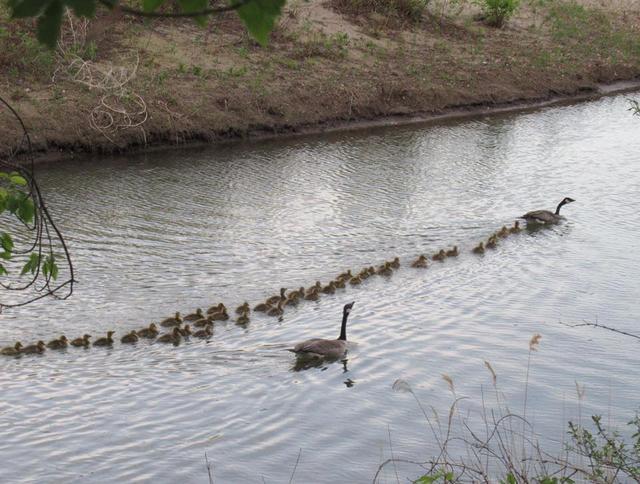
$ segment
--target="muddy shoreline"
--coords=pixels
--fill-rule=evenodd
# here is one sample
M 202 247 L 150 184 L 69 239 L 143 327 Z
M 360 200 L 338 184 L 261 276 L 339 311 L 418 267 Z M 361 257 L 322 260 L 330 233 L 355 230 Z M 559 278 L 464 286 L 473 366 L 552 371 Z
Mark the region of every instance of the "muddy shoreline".
M 599 98 L 633 92 L 640 91 L 640 77 L 635 79 L 579 88 L 573 93 L 562 93 L 552 92 L 540 97 L 520 98 L 507 101 L 468 103 L 448 107 L 432 112 L 421 111 L 370 118 L 340 119 L 329 119 L 321 122 L 296 125 L 287 125 L 259 126 L 243 130 L 232 129 L 205 133 L 197 130 L 181 134 L 185 137 L 181 143 L 173 142 L 174 133 L 168 132 L 148 133 L 149 142 L 145 145 L 133 142 L 123 146 L 95 145 L 84 147 L 76 142 L 69 146 L 54 146 L 46 150 L 34 150 L 34 161 L 39 164 L 88 157 L 92 155 L 107 155 L 155 152 L 185 148 L 211 146 L 249 141 L 256 141 L 291 138 L 324 133 L 359 130 L 382 127 L 422 124 L 426 125 L 445 121 L 534 110 L 546 107 L 594 100 Z

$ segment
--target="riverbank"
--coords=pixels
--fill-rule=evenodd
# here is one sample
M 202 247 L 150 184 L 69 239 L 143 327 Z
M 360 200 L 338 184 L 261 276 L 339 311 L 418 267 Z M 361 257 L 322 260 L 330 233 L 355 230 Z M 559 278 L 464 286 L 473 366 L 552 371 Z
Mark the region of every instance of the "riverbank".
M 353 7 L 362 3 L 335 0 L 330 2 L 290 2 L 266 49 L 250 40 L 233 14 L 215 19 L 206 30 L 183 21 L 145 23 L 104 15 L 86 24 L 75 19 L 67 19 L 62 43 L 55 55 L 44 51 L 14 24 L 1 20 L 0 91 L 25 119 L 39 158 L 50 159 L 82 153 L 106 153 L 161 146 L 267 137 L 381 124 L 391 124 L 533 106 L 561 100 L 587 98 L 603 94 L 601 86 L 640 77 L 640 6 L 635 2 L 554 2 L 541 7 L 537 2 L 524 2 L 517 14 L 503 30 L 487 27 L 471 7 L 455 12 L 432 7 L 414 21 L 394 12 L 378 13 Z M 0 116 L 0 151 L 5 153 L 16 145 L 19 133 L 14 121 L 4 111 Z

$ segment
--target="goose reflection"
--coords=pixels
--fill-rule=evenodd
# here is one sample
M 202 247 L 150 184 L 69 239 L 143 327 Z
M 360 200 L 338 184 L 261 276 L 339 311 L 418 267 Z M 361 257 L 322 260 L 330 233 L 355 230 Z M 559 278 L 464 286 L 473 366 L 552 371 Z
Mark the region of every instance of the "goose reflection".
M 328 369 L 330 365 L 338 362 L 342 363 L 343 369 L 343 373 L 348 373 L 348 359 L 344 358 L 329 358 L 311 357 L 306 355 L 304 356 L 300 356 L 296 358 L 291 368 L 291 372 L 298 372 L 316 368 L 324 371 Z M 354 382 L 352 382 L 351 387 Z

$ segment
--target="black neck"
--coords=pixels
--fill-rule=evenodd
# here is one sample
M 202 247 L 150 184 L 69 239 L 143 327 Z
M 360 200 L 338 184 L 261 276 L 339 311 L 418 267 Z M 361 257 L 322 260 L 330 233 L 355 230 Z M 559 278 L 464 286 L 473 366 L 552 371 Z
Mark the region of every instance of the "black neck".
M 339 340 L 347 341 L 346 340 L 346 327 L 348 315 L 348 313 L 346 310 L 343 314 L 343 318 L 342 322 L 340 335 L 338 339 Z
M 555 214 L 558 215 L 560 214 L 560 210 L 562 206 L 566 204 L 565 199 L 558 204 L 558 205 L 556 209 Z

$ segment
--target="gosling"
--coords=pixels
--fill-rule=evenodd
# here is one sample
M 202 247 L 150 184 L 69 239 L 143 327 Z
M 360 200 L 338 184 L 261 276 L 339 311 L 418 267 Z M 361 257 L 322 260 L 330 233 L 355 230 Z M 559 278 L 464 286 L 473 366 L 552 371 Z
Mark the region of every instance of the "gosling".
M 472 249 L 472 252 L 475 254 L 484 254 L 485 250 L 485 248 L 483 242 L 480 242 L 477 246 Z
M 189 314 L 183 317 L 183 321 L 195 321 L 201 319 L 205 317 L 203 312 L 201 308 L 198 308 L 195 313 Z
M 455 246 L 453 248 L 446 251 L 446 256 L 449 257 L 457 257 L 459 254 L 458 248 L 459 247 Z
M 71 341 L 70 344 L 75 347 L 84 347 L 86 348 L 90 346 L 90 341 L 91 335 L 87 334 L 84 334 L 83 337 L 76 338 Z
M 16 356 L 20 354 L 21 353 L 22 345 L 20 342 L 16 342 L 14 346 L 6 347 L 1 350 L 0 351 L 0 355 L 11 356 Z
M 113 331 L 108 331 L 106 337 L 103 337 L 98 339 L 93 342 L 93 346 L 112 346 L 114 341 L 112 337 L 115 332 Z
M 335 293 L 336 285 L 334 281 L 330 281 L 328 285 L 322 288 L 321 292 L 325 294 L 333 294 Z
M 434 261 L 438 261 L 443 262 L 446 257 L 446 253 L 444 250 L 440 250 L 440 251 L 432 256 L 432 260 Z
M 181 340 L 181 336 L 180 329 L 176 327 L 174 327 L 172 332 L 164 334 L 157 339 L 156 341 L 160 343 L 171 343 L 175 345 L 179 344 Z
M 43 341 L 39 341 L 35 344 L 31 345 L 29 345 L 21 349 L 21 353 L 28 354 L 40 354 L 44 352 L 46 348 L 46 346 L 44 342 Z
M 157 327 L 155 323 L 151 323 L 148 328 L 143 328 L 137 331 L 137 336 L 140 337 L 151 339 L 156 338 L 159 333 Z
M 236 308 L 235 312 L 240 315 L 245 314 L 250 312 L 250 308 L 249 303 L 245 301 L 244 303 Z
M 178 326 L 182 323 L 182 319 L 180 313 L 181 312 L 176 312 L 174 317 L 171 317 L 167 318 L 160 322 L 160 326 L 165 327 L 171 327 Z
M 195 332 L 194 332 L 192 336 L 198 338 L 208 338 L 212 336 L 213 334 L 213 326 L 214 325 L 210 324 L 199 330 Z
M 239 316 L 238 317 L 235 322 L 236 322 L 237 325 L 245 325 L 249 324 L 250 320 L 249 316 L 247 314 L 243 314 Z
M 57 350 L 67 348 L 68 344 L 68 340 L 66 336 L 61 334 L 60 338 L 50 341 L 46 346 L 50 349 Z
M 125 335 L 121 338 L 121 343 L 126 344 L 130 344 L 137 343 L 139 339 L 139 338 L 136 331 L 132 330 L 131 332 Z
M 284 312 L 283 307 L 284 303 L 285 302 L 281 300 L 276 307 L 271 308 L 267 313 L 268 316 L 276 317 L 281 316 Z
M 411 267 L 416 268 L 427 268 L 428 264 L 427 259 L 425 255 L 421 254 L 411 265 Z

